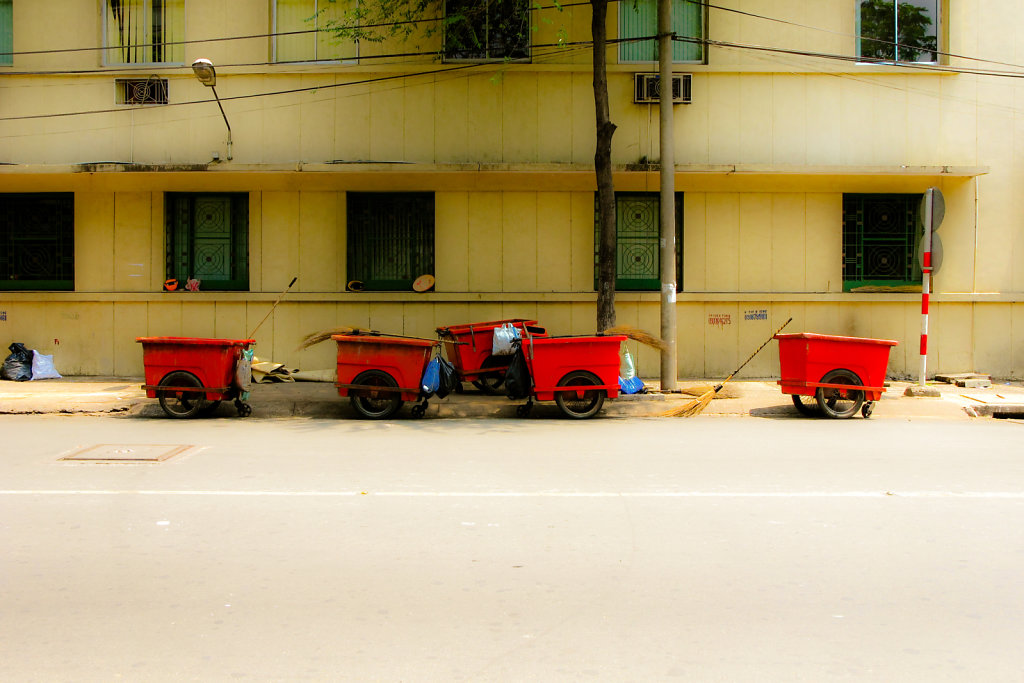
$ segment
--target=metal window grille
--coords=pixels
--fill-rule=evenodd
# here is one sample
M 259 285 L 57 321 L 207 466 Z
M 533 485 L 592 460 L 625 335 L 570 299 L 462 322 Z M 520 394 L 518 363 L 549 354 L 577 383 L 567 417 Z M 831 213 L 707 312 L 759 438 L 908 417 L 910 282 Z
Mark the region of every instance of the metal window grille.
M 74 289 L 74 195 L 70 193 L 33 193 L 29 194 L 0 194 L 0 290 L 50 290 L 69 291 Z
M 530 20 L 528 0 L 445 0 L 445 13 L 447 24 L 445 31 L 445 59 L 449 61 L 467 60 L 478 61 L 511 59 L 516 60 L 529 59 Z
M 367 290 L 408 290 L 419 276 L 434 273 L 434 195 L 430 193 L 349 193 L 347 199 L 347 280 L 361 282 Z
M 921 194 L 888 194 L 870 195 L 848 194 L 843 199 L 843 274 L 845 291 L 862 286 L 906 286 L 920 283 L 921 275 L 915 256 Z
M 116 100 L 118 104 L 141 105 L 168 104 L 168 80 L 155 77 L 151 77 L 147 79 L 115 79 L 117 95 Z
M 660 261 L 660 196 L 656 193 L 616 193 L 616 289 L 624 291 L 645 291 L 660 290 L 661 284 Z M 675 197 L 676 257 L 676 276 L 677 288 L 681 289 L 682 271 L 683 193 L 677 193 Z M 600 228 L 597 198 L 595 194 L 595 289 L 597 289 L 599 232 Z
M 105 0 L 106 45 L 109 49 L 106 53 L 106 61 L 111 64 L 183 62 L 184 57 L 183 35 L 184 19 L 184 0 Z
M 192 278 L 198 279 L 202 290 L 236 291 L 248 289 L 248 195 L 244 193 L 204 194 L 169 193 L 166 200 L 166 255 L 167 277 L 176 279 L 183 283 Z

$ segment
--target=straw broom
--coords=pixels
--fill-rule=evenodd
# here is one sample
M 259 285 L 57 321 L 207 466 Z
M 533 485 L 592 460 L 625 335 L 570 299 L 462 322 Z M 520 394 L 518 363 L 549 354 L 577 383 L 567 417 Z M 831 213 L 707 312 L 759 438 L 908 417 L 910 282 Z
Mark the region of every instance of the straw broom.
M 686 403 L 682 406 L 662 414 L 667 417 L 690 417 L 698 415 L 705 409 L 722 388 L 728 382 L 766 346 L 773 340 L 775 336 L 792 321 L 791 316 L 784 324 L 722 382 L 695 399 Z
M 662 339 L 650 333 L 640 329 L 625 325 L 621 325 L 607 329 L 600 333 L 603 335 L 624 335 L 633 340 L 650 347 L 660 350 L 668 350 L 668 345 Z
M 365 328 L 344 326 L 313 333 L 306 335 L 296 350 L 304 350 L 312 346 L 327 340 L 331 339 L 332 335 L 370 334 L 371 330 Z

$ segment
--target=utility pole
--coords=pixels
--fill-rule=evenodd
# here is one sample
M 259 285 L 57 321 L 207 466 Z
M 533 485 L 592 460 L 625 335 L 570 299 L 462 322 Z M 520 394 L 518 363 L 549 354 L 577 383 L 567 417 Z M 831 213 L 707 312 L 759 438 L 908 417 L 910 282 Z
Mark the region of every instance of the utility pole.
M 676 296 L 675 195 L 674 131 L 672 85 L 673 39 L 671 15 L 672 0 L 658 0 L 658 27 L 660 135 L 660 267 L 661 289 L 661 336 L 668 347 L 661 352 L 661 386 L 663 391 L 673 391 L 677 390 Z

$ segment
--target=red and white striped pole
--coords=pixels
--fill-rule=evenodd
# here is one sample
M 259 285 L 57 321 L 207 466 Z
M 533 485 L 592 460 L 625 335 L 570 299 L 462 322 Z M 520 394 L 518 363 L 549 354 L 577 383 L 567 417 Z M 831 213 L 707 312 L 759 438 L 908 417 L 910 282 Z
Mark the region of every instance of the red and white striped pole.
M 919 386 L 926 387 L 927 351 L 929 312 L 930 282 L 932 271 L 932 241 L 933 219 L 935 188 L 929 188 L 926 192 L 924 207 L 924 218 L 922 265 L 922 319 L 920 341 L 920 363 Z

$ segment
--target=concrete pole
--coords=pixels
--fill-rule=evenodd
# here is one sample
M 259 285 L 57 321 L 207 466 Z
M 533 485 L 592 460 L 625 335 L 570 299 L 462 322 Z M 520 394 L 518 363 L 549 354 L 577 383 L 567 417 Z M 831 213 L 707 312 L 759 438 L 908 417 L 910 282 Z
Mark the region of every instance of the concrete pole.
M 676 302 L 675 191 L 674 130 L 672 92 L 672 71 L 673 39 L 671 13 L 671 0 L 658 0 L 658 40 L 660 96 L 660 249 L 661 293 L 661 336 L 668 348 L 661 353 L 661 386 L 663 391 L 673 391 L 677 390 Z

